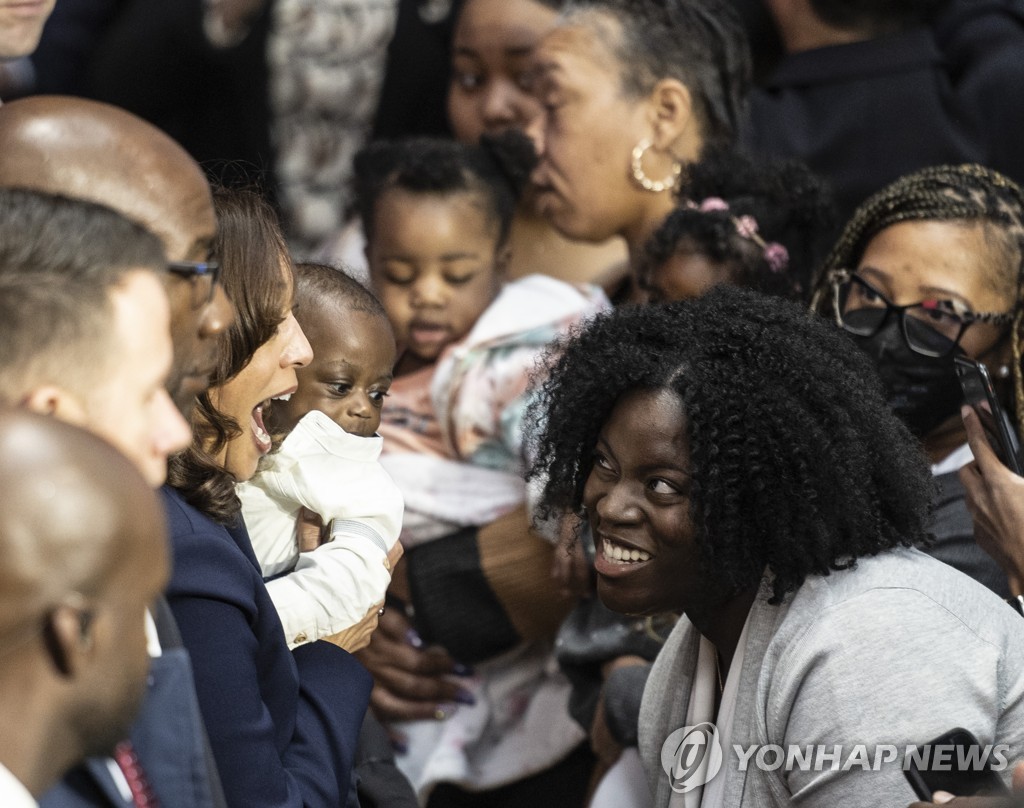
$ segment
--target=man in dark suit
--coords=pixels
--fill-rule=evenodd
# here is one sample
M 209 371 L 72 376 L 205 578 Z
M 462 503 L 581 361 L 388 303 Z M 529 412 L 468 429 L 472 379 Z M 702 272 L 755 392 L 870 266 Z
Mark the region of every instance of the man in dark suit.
M 40 40 L 44 25 L 54 9 L 55 0 L 44 0 L 38 3 L 30 4 L 21 3 L 16 0 L 0 0 L 0 98 L 24 81 L 23 74 L 32 70 L 29 61 L 26 57 L 33 52 Z
M 233 309 L 216 280 L 216 270 L 207 259 L 216 226 L 209 187 L 200 169 L 184 150 L 159 130 L 122 110 L 82 99 L 29 98 L 0 107 L 0 187 L 20 187 L 100 203 L 122 213 L 157 234 L 171 263 L 171 272 L 165 274 L 174 356 L 167 387 L 182 413 L 190 412 L 196 395 L 206 389 L 216 356 L 216 340 L 235 316 Z M 164 805 L 204 807 L 224 804 L 196 702 L 190 663 L 167 612 L 157 607 L 154 616 L 157 620 L 159 655 L 155 660 L 144 707 L 130 735 L 154 792 Z M 109 760 L 95 760 L 70 774 L 43 802 L 43 806 L 126 806 L 124 784 Z

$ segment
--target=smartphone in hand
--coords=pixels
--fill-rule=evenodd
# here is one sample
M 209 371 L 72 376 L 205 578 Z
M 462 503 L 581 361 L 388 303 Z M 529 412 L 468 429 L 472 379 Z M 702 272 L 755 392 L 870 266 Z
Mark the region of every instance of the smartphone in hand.
M 954 357 L 956 370 L 965 401 L 976 413 L 983 427 L 990 444 L 1000 461 L 1016 474 L 1024 476 L 1024 464 L 1021 459 L 1020 443 L 1011 421 L 995 394 L 990 375 L 984 365 L 974 360 L 958 355 Z
M 983 748 L 976 737 L 968 730 L 957 727 L 924 744 L 930 753 L 924 760 L 931 765 L 919 766 L 916 759 L 908 755 L 903 767 L 904 774 L 920 801 L 931 802 L 935 791 L 946 791 L 958 797 L 975 796 L 1008 796 L 1009 792 L 998 774 L 993 769 L 990 751 Z

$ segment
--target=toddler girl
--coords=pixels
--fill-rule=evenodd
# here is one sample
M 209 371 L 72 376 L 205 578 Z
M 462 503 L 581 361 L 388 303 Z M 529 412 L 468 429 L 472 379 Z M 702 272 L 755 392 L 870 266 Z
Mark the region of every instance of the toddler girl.
M 503 285 L 509 255 L 508 237 L 519 188 L 528 174 L 532 150 L 522 136 L 509 131 L 472 146 L 447 141 L 421 140 L 371 145 L 356 158 L 356 175 L 372 282 L 395 330 L 399 353 L 390 400 L 381 425 L 386 449 L 382 462 L 401 488 L 407 506 L 403 530 L 408 586 L 399 594 L 408 601 L 415 624 L 384 623 L 364 659 L 377 678 L 377 711 L 391 718 L 430 717 L 443 720 L 403 724 L 410 748 L 398 762 L 424 798 L 438 782 L 435 799 L 452 787 L 482 792 L 517 781 L 560 763 L 582 742 L 582 732 L 566 714 L 567 684 L 550 663 L 550 638 L 566 609 L 547 577 L 553 547 L 529 531 L 522 420 L 531 393 L 527 383 L 537 358 L 551 338 L 607 305 L 603 293 L 535 274 Z M 392 640 L 405 636 L 414 647 L 435 644 L 461 663 L 475 664 L 475 674 L 463 676 L 454 692 L 402 662 L 409 648 L 394 650 Z M 434 701 L 442 691 L 461 706 Z M 402 666 L 410 676 L 395 677 L 393 668 Z
M 690 167 L 685 199 L 662 223 L 645 245 L 639 273 L 640 283 L 655 301 L 697 298 L 718 284 L 726 283 L 796 300 L 807 299 L 810 274 L 825 257 L 836 221 L 830 191 L 826 184 L 799 161 L 753 160 L 730 150 L 718 148 Z

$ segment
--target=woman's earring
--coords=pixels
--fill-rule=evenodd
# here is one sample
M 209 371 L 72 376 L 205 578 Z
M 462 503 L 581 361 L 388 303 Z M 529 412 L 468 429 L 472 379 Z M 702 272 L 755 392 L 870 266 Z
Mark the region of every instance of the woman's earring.
M 1003 364 L 998 367 L 996 371 L 997 378 L 1004 379 L 1009 378 L 1011 374 L 1010 368 L 1007 364 Z
M 661 193 L 665 191 L 674 189 L 678 184 L 682 171 L 682 164 L 677 161 L 673 162 L 671 175 L 664 180 L 660 181 L 651 180 L 644 171 L 642 164 L 643 155 L 653 145 L 648 139 L 642 139 L 632 150 L 631 168 L 633 178 L 644 190 L 654 193 Z

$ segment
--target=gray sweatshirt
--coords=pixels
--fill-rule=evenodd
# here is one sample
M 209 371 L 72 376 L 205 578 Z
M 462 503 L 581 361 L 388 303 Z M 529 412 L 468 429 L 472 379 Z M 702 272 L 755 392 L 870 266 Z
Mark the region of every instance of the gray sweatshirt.
M 982 744 L 1005 744 L 1008 748 L 991 750 L 1007 759 L 1003 777 L 1008 781 L 1013 764 L 1024 757 L 1024 622 L 1008 605 L 974 580 L 916 550 L 899 549 L 859 561 L 855 569 L 810 578 L 780 606 L 769 605 L 770 587 L 765 580 L 750 612 L 731 737 L 717 777 L 725 777 L 724 806 L 759 808 L 790 805 L 851 808 L 906 805 L 915 799 L 901 769 L 907 744 L 921 745 L 955 727 L 970 729 Z M 667 806 L 673 793 L 661 757 L 667 736 L 684 726 L 700 635 L 685 616 L 676 626 L 654 666 L 644 694 L 640 718 L 640 750 L 657 807 Z M 789 756 L 812 751 L 809 766 L 799 757 L 771 771 L 757 765 L 757 753 L 748 757 L 745 772 L 740 763 L 754 745 L 777 745 Z M 778 752 L 762 754 L 763 763 L 774 764 Z M 842 747 L 833 764 L 836 744 Z

